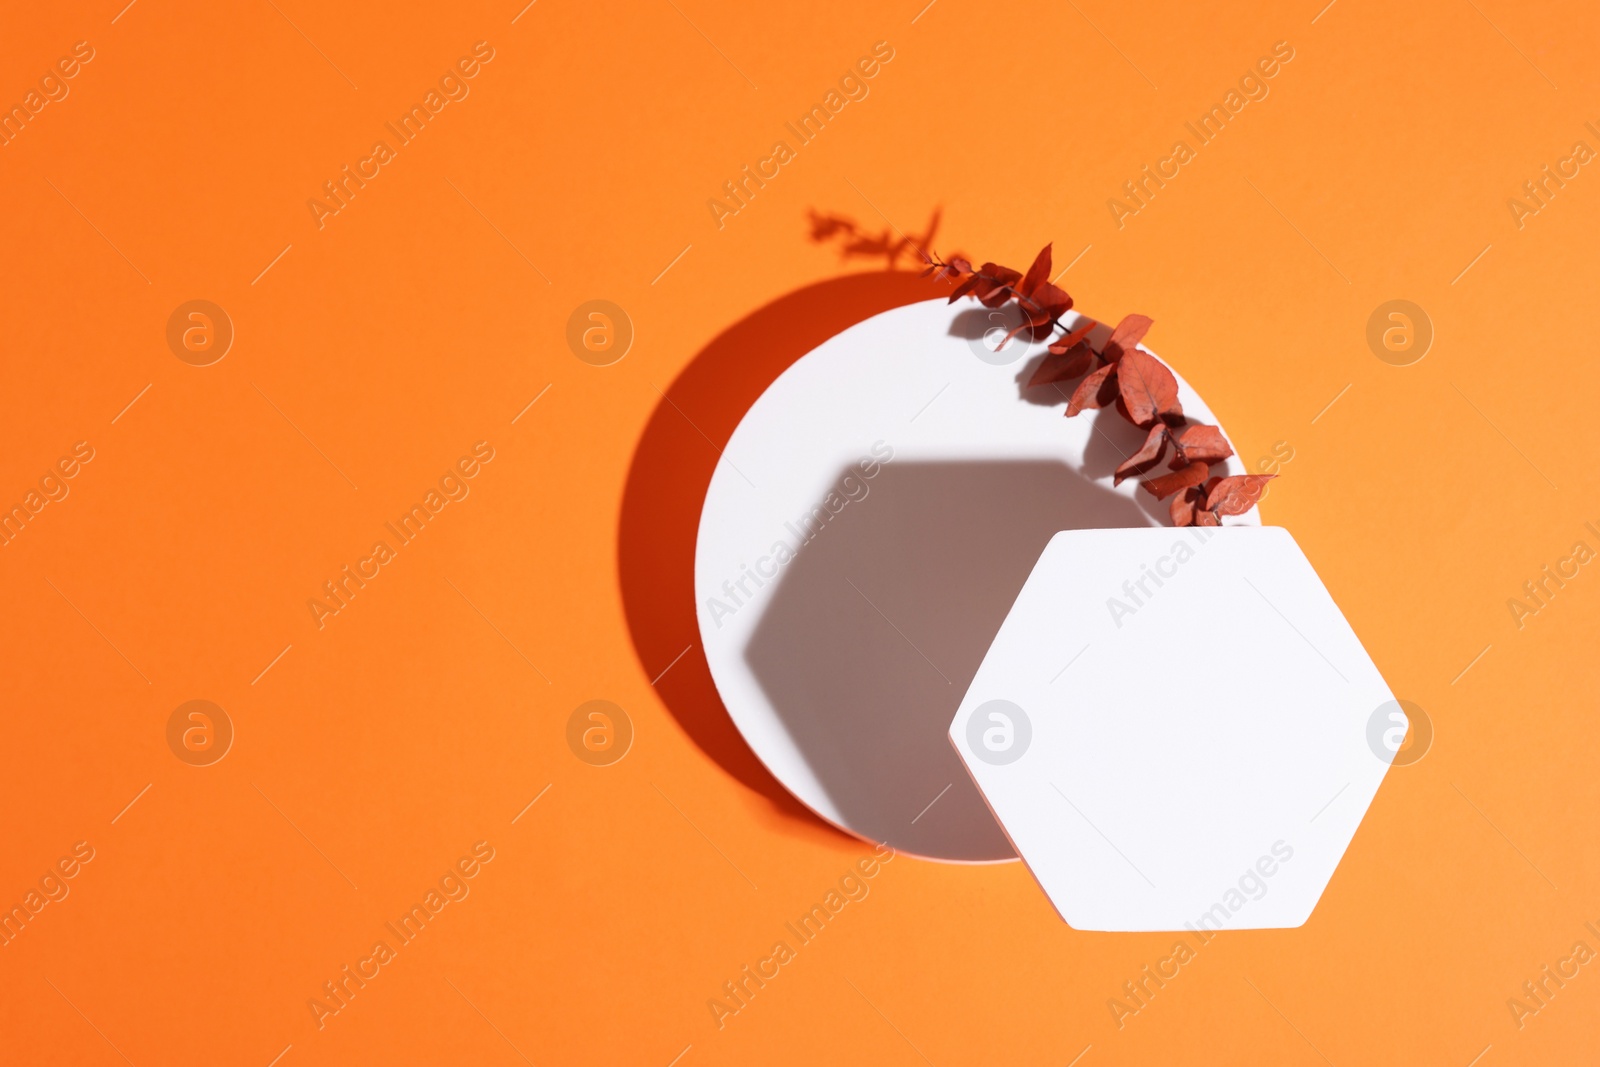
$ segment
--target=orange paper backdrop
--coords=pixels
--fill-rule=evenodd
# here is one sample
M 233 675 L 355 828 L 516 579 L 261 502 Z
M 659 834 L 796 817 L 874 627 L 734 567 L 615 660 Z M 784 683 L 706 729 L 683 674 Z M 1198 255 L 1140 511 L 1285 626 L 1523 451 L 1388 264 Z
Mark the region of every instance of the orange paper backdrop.
M 1585 4 L 1473 0 L 1267 4 L 727 4 L 710 0 L 352 5 L 114 0 L 13 10 L 0 37 L 5 353 L 0 404 L 0 504 L 12 508 L 0 559 L 4 763 L 0 903 L 15 905 L 0 956 L 0 1061 L 23 1064 L 643 1063 L 1558 1064 L 1594 1062 L 1600 1019 L 1600 964 L 1577 961 L 1575 942 L 1600 951 L 1596 697 L 1600 575 L 1572 549 L 1600 545 L 1593 431 L 1600 133 L 1599 25 Z M 1175 938 L 1076 932 L 1062 924 L 1021 865 L 962 867 L 898 857 L 734 1015 L 707 1007 L 872 850 L 807 816 L 744 750 L 711 689 L 688 601 L 693 524 L 718 445 L 783 364 L 849 322 L 930 292 L 806 241 L 808 207 L 914 233 L 941 207 L 940 246 L 1020 264 L 1053 239 L 1063 280 L 1091 316 L 1153 315 L 1152 345 L 1206 395 L 1247 461 L 1280 459 L 1264 518 L 1293 530 L 1397 694 L 1426 709 L 1436 736 L 1423 761 L 1392 771 L 1306 926 L 1218 936 L 1133 1015 L 1108 1007 Z M 612 301 L 633 325 L 625 359 L 597 367 L 568 348 L 568 318 L 586 300 Z M 568 744 L 568 719 L 591 699 L 621 707 L 634 736 L 620 762 L 590 766 Z M 1432 340 L 1421 362 L 1378 358 L 1368 318 L 1397 299 Z M 842 106 L 807 144 L 787 128 L 835 90 Z M 739 206 L 723 187 L 750 166 L 769 175 Z M 1218 648 L 1218 674 L 1250 669 L 1250 648 Z M 416 504 L 429 521 L 409 543 L 389 530 Z M 1221 132 L 1191 132 L 1217 105 Z

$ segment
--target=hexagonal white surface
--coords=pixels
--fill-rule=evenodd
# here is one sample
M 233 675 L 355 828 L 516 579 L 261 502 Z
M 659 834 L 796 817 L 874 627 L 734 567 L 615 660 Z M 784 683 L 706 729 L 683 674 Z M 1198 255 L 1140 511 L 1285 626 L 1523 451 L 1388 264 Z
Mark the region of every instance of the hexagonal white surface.
M 1366 739 L 1369 717 L 1394 697 L 1293 538 L 1282 528 L 1237 526 L 1206 530 L 1165 528 L 1065 531 L 1050 540 L 983 661 L 949 729 L 951 741 L 1014 844 L 1065 921 L 1075 928 L 1112 931 L 1295 927 L 1306 922 L 1388 769 L 1392 753 Z

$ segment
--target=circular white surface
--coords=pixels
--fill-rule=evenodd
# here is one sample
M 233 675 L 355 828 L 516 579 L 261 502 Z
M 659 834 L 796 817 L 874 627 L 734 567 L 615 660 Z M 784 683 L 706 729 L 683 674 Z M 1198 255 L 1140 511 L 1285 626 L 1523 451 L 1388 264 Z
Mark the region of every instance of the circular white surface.
M 753 404 L 730 439 L 710 482 L 696 539 L 695 582 L 699 628 L 713 679 L 728 711 L 757 756 L 792 793 L 821 817 L 855 835 L 925 857 L 979 863 L 1015 856 L 946 739 L 948 725 L 1007 610 L 1052 533 L 1059 529 L 1167 525 L 1167 508 L 1130 480 L 1113 489 L 1111 471 L 1144 437 L 1112 410 L 1063 418 L 1065 397 L 1054 387 L 1022 388 L 1044 348 L 1014 340 L 1011 360 L 975 339 L 999 320 L 974 303 L 932 300 L 885 312 L 845 330 L 793 364 Z M 1179 377 L 1184 412 L 1197 421 L 1217 422 L 1199 396 Z M 1255 510 L 1233 521 L 1260 524 Z M 1242 473 L 1236 456 L 1221 473 Z

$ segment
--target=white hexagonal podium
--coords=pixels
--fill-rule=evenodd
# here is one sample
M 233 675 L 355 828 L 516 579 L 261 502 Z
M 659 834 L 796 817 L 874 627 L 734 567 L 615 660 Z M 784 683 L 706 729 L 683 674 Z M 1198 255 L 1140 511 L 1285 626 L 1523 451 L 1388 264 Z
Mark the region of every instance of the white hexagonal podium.
M 1052 538 L 997 634 L 951 724 L 950 739 L 1010 839 L 1064 920 L 1077 929 L 1115 931 L 1296 927 L 1307 921 L 1388 769 L 1392 753 L 1367 741 L 1368 718 L 1394 697 L 1294 539 L 1282 528 L 1237 526 L 1206 529 L 1149 528 L 1064 531 Z

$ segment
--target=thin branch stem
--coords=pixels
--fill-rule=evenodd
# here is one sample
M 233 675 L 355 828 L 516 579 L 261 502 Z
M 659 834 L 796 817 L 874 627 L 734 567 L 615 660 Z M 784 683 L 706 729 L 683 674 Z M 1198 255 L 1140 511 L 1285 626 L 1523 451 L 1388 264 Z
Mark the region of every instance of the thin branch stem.
M 1016 286 L 1025 276 L 1004 267 L 1005 276 L 974 268 L 966 256 L 957 254 L 948 262 L 929 250 L 939 220 L 936 212 L 921 246 L 904 233 L 896 243 L 887 229 L 879 239 L 870 237 L 850 218 L 812 213 L 812 239 L 821 243 L 840 233 L 863 248 L 845 244 L 841 255 L 885 255 L 892 270 L 908 250 L 915 254 L 940 280 L 953 282 L 957 288 L 979 281 L 963 295 L 975 295 L 986 308 L 997 309 L 1015 300 L 1026 316 L 1027 323 L 1012 330 L 1006 340 L 1028 329 L 1033 341 L 1052 341 L 1074 334 L 1061 320 L 1071 305 L 1070 296 L 1066 296 L 1066 306 L 1056 312 Z M 1206 516 L 1206 525 L 1221 525 L 1224 503 L 1234 515 L 1241 504 L 1252 506 L 1263 484 L 1253 484 L 1252 479 L 1262 476 L 1243 475 L 1230 485 L 1238 491 L 1212 508 L 1205 507 L 1215 487 L 1230 476 L 1217 477 L 1176 490 L 1168 510 L 1175 525 L 1198 525 L 1198 517 Z M 1203 426 L 1177 412 L 1166 412 L 1164 402 L 1157 416 L 1167 423 L 1174 452 L 1173 469 L 1192 467 L 1195 463 L 1224 461 L 1233 453 L 1231 449 L 1214 461 L 1190 460 L 1189 451 L 1179 442 L 1175 430 L 1183 426 Z M 1111 355 L 1088 346 L 1091 357 L 1084 373 L 1096 373 L 1114 361 Z M 1100 324 L 1080 314 L 1078 328 Z M 1141 353 L 1171 375 L 1170 370 L 1145 351 Z M 1134 417 L 1118 403 L 1120 413 L 1132 423 Z M 1140 483 L 1153 493 L 1150 479 Z M 1149 424 L 1138 428 L 1148 430 Z

